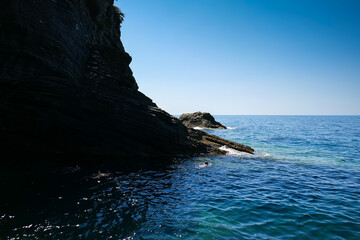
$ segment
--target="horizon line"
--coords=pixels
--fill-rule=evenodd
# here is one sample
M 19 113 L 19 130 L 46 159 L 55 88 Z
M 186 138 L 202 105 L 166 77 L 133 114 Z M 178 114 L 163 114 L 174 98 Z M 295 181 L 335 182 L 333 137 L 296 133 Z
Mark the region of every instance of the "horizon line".
M 360 114 L 212 114 L 211 112 L 212 115 L 217 116 L 360 116 Z M 170 115 L 179 116 L 183 114 L 183 113 L 181 114 L 172 114 Z

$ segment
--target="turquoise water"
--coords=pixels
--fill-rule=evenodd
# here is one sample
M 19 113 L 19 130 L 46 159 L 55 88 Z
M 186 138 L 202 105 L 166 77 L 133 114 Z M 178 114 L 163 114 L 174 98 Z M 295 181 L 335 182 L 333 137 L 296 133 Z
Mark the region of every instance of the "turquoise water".
M 182 160 L 175 160 L 170 166 L 155 170 L 145 170 L 127 173 L 113 172 L 108 176 L 94 178 L 94 172 L 68 169 L 64 181 L 54 183 L 54 191 L 45 193 L 40 191 L 12 203 L 5 209 L 0 209 L 0 239 L 360 239 L 360 116 L 216 116 L 216 119 L 232 129 L 206 131 L 222 137 L 249 145 L 256 149 L 255 155 L 239 154 L 224 156 L 204 156 Z M 206 159 L 212 166 L 202 166 Z

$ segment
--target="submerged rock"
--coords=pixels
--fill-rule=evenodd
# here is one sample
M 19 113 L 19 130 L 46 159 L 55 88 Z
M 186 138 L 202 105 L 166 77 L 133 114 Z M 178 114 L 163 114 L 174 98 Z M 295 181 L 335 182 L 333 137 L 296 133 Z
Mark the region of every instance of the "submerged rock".
M 215 120 L 213 116 L 209 113 L 203 112 L 196 112 L 194 113 L 188 113 L 182 114 L 179 118 L 182 123 L 186 126 L 190 128 L 198 127 L 201 128 L 213 128 L 226 129 L 226 127 L 220 123 Z
M 215 147 L 197 139 L 203 139 L 203 133 L 190 131 L 177 119 L 161 109 L 150 99 L 140 92 L 129 65 L 132 59 L 125 51 L 120 39 L 120 25 L 123 15 L 113 5 L 113 0 L 64 0 L 60 1 L 46 0 L 37 1 L 27 0 L 13 0 L 0 2 L 0 143 L 0 151 L 21 154 L 23 161 L 31 162 L 31 156 L 46 155 L 55 155 L 76 156 L 76 161 L 89 162 L 89 157 L 94 157 L 102 160 L 111 158 L 128 165 L 129 159 L 165 156 L 176 154 L 217 152 L 225 153 Z M 46 158 L 47 162 L 55 158 Z

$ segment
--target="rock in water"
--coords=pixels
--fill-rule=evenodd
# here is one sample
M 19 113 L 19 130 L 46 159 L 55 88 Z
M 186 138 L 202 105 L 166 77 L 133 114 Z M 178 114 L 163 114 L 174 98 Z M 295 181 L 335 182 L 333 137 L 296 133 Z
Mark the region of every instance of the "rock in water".
M 215 120 L 213 116 L 209 113 L 201 112 L 196 112 L 194 113 L 188 113 L 182 114 L 179 118 L 182 123 L 186 126 L 190 128 L 198 127 L 203 128 L 213 128 L 226 129 L 226 127 L 220 123 Z
M 254 153 L 254 149 L 248 146 L 238 143 L 221 138 L 217 136 L 206 133 L 203 131 L 198 130 L 190 128 L 188 128 L 189 135 L 194 139 L 199 142 L 203 144 L 207 147 L 207 151 L 208 153 L 221 154 L 225 154 L 221 148 L 225 146 L 235 150 L 252 154 Z

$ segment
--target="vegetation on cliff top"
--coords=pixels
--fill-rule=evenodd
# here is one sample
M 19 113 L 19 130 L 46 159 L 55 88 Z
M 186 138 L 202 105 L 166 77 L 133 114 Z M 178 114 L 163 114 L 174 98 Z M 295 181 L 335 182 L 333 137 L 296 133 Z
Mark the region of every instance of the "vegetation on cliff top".
M 122 23 L 124 19 L 124 15 L 125 16 L 123 12 L 116 6 L 115 5 L 113 6 L 115 10 L 119 15 L 120 19 L 120 23 Z

